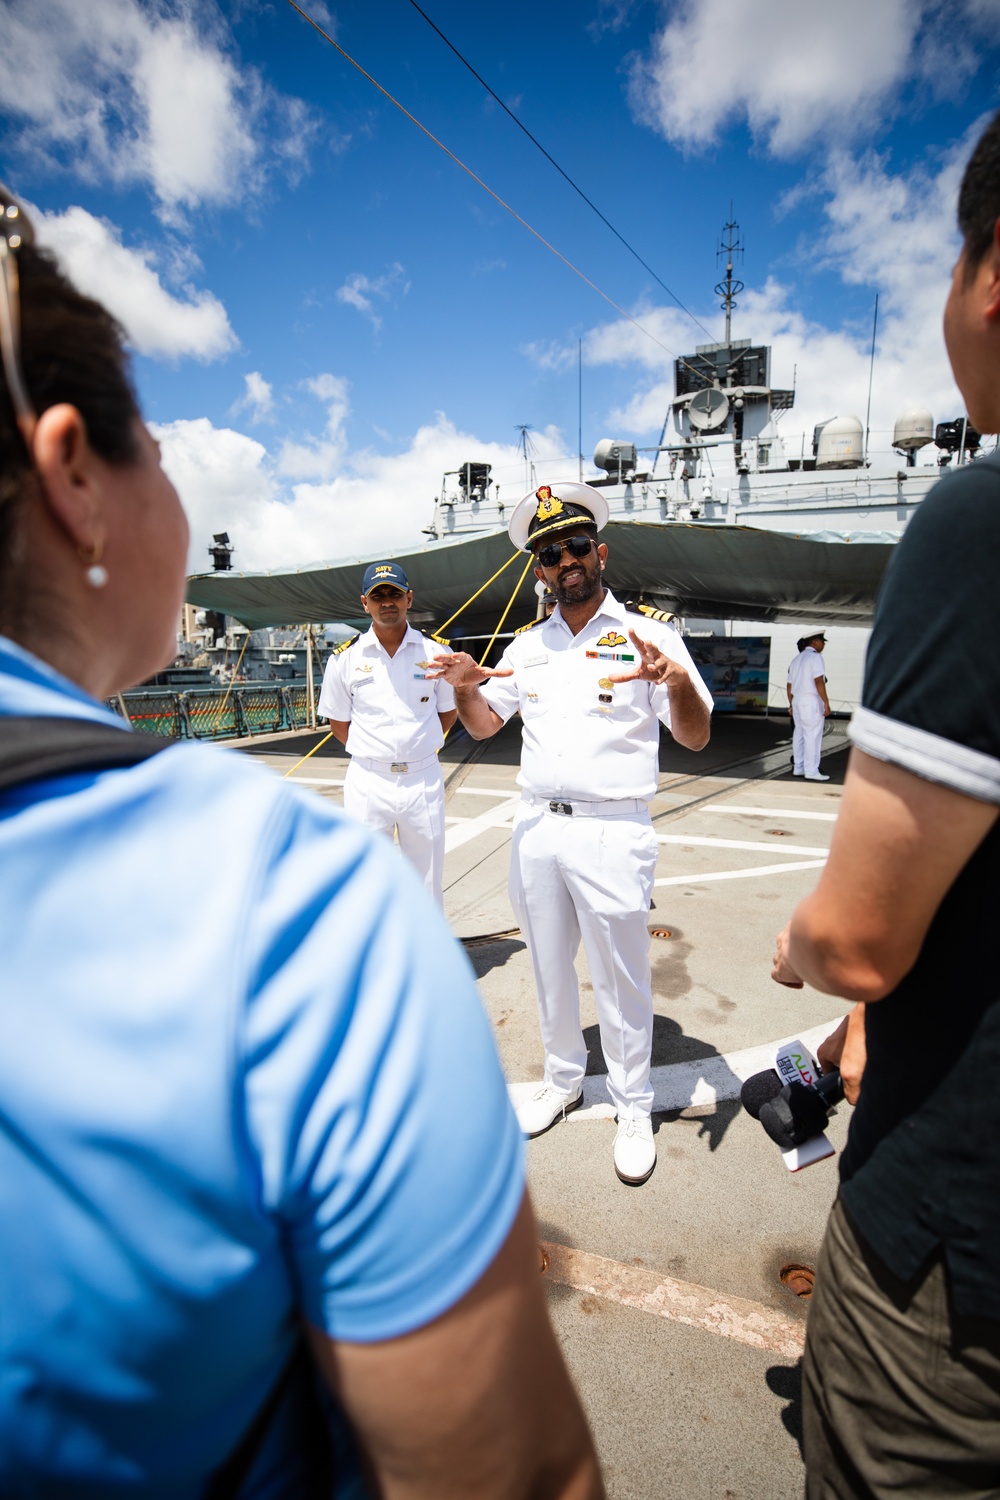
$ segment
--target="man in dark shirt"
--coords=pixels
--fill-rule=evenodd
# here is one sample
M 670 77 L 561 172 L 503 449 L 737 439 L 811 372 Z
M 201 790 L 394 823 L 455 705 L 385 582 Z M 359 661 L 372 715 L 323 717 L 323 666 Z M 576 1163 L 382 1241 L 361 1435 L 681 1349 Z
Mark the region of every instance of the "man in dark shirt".
M 828 865 L 814 894 L 801 904 L 778 942 L 773 977 L 862 1002 L 867 1058 L 812 1302 L 805 1367 L 804 1424 L 808 1500 L 898 1496 L 1000 1496 L 1000 964 L 995 936 L 1000 877 L 1000 664 L 975 643 L 994 640 L 1000 627 L 1000 453 L 948 474 L 923 504 L 894 555 L 877 606 L 861 706 L 850 727 L 854 747 Z M 945 311 L 947 351 L 973 427 L 984 433 L 1000 431 L 1000 114 L 977 145 L 963 179 L 957 216 L 964 241 Z M 855 1093 L 860 1069 L 856 1011 L 842 1061 Z

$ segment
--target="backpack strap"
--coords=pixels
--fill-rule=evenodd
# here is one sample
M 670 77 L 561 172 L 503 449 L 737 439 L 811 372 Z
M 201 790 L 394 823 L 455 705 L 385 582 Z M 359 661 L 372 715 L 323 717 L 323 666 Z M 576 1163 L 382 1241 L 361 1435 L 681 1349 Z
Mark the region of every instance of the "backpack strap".
M 166 748 L 174 741 L 122 730 L 94 721 L 77 718 L 0 716 L 0 790 L 45 778 L 85 771 L 135 765 Z

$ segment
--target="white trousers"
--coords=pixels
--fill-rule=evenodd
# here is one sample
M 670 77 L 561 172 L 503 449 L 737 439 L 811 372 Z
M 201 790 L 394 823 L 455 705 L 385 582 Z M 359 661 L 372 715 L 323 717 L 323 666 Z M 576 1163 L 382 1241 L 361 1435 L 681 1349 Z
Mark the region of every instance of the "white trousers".
M 658 846 L 647 811 L 620 816 L 591 818 L 557 815 L 525 801 L 514 821 L 509 889 L 512 905 L 529 949 L 537 993 L 546 1082 L 563 1092 L 577 1092 L 586 1071 L 587 1052 L 580 1021 L 578 982 L 574 962 L 582 935 L 590 970 L 608 1076 L 607 1087 L 621 1118 L 649 1116 L 653 1101 L 650 1073 L 653 1017 L 648 920 Z
M 344 807 L 349 814 L 367 826 L 391 837 L 397 833 L 401 850 L 414 866 L 428 891 L 443 906 L 442 888 L 445 826 L 443 777 L 438 761 L 419 771 L 397 774 L 371 770 L 352 759 L 346 772 L 344 788 Z
M 820 772 L 820 757 L 825 719 L 824 706 L 820 698 L 795 697 L 792 704 L 793 724 L 793 756 L 794 772 L 816 777 Z

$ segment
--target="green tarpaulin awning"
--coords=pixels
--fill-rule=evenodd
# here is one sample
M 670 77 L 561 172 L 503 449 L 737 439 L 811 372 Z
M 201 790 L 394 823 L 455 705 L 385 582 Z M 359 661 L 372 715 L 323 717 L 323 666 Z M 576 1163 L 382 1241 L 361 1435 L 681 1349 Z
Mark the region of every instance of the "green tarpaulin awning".
M 605 579 L 620 598 L 641 593 L 660 607 L 683 615 L 780 623 L 806 621 L 817 625 L 869 624 L 879 584 L 895 542 L 887 532 L 851 540 L 775 532 L 734 525 L 612 521 L 601 534 L 610 551 Z M 387 555 L 376 555 L 258 573 L 234 571 L 195 575 L 188 579 L 187 599 L 191 604 L 232 615 L 249 628 L 358 619 L 362 578 L 366 565 Z M 513 553 L 505 530 L 430 544 L 392 556 L 408 573 L 419 618 L 441 626 Z M 493 630 L 527 558 L 524 554 L 501 574 L 455 624 L 467 631 Z M 535 616 L 534 575 L 529 569 L 505 628 Z

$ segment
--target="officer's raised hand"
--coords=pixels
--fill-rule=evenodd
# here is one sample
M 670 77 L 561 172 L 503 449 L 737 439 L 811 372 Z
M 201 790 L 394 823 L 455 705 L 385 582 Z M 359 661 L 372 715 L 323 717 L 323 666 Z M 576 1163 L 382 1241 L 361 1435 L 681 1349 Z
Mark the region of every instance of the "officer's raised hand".
M 607 674 L 613 683 L 622 683 L 635 680 L 647 681 L 666 686 L 688 679 L 688 673 L 684 666 L 676 662 L 653 643 L 642 639 L 631 629 L 629 635 L 640 656 L 640 664 L 631 671 Z
M 435 655 L 426 671 L 426 677 L 431 678 L 443 677 L 453 688 L 460 689 L 475 686 L 489 678 L 513 676 L 513 671 L 509 668 L 488 668 L 480 666 L 470 654 L 463 652 Z

